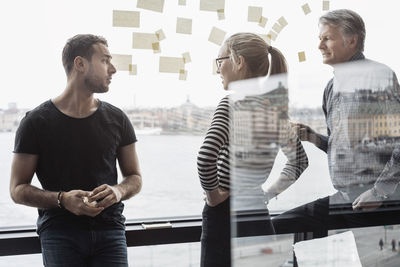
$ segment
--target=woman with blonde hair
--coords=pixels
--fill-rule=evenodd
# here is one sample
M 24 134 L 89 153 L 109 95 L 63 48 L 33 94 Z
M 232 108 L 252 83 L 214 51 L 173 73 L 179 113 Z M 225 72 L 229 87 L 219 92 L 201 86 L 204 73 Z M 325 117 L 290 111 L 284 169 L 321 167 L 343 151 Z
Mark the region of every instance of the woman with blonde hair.
M 230 156 L 229 148 L 230 124 L 230 116 L 229 111 L 232 104 L 227 96 L 220 101 L 213 117 L 211 125 L 198 154 L 197 166 L 201 185 L 206 195 L 206 203 L 202 215 L 203 219 L 201 241 L 201 267 L 231 266 L 230 245 L 231 234 L 230 221 Z M 217 73 L 221 76 L 224 90 L 228 89 L 230 83 L 234 81 L 283 73 L 287 72 L 286 60 L 279 50 L 269 45 L 257 35 L 252 33 L 238 33 L 229 37 L 222 46 L 216 60 L 217 68 Z M 289 160 L 276 183 L 271 186 L 266 195 L 265 201 L 267 201 L 285 189 L 296 180 L 308 165 L 307 157 L 299 140 L 295 135 L 291 144 L 285 149 L 290 149 L 296 153 L 285 153 Z M 265 165 L 265 173 L 269 173 L 274 161 Z M 272 222 L 267 226 L 270 234 L 274 233 Z

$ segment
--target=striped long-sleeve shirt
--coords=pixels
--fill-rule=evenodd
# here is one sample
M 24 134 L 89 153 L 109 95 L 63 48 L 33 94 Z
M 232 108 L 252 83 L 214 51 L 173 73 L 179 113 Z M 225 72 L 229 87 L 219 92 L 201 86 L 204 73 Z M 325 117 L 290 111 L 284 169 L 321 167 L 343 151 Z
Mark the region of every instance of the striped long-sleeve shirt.
M 274 160 L 278 152 L 280 146 L 288 159 L 285 167 L 281 172 L 287 177 L 297 179 L 308 165 L 308 160 L 300 141 L 293 131 L 284 131 L 286 134 L 274 140 L 268 140 L 268 131 L 264 131 L 261 125 L 257 126 L 257 119 L 263 114 L 265 110 L 260 110 L 253 114 L 254 124 L 258 128 L 253 133 L 258 131 L 256 138 L 265 137 L 265 143 L 269 152 L 265 155 L 265 146 L 260 148 L 257 153 L 264 153 L 260 162 L 260 157 L 253 161 L 247 159 L 247 163 L 230 160 L 230 147 L 229 140 L 233 133 L 232 127 L 235 127 L 235 122 L 231 124 L 230 113 L 233 110 L 228 97 L 224 97 L 220 102 L 216 110 L 210 127 L 207 133 L 198 155 L 197 163 L 199 176 L 201 184 L 204 190 L 209 191 L 213 190 L 219 187 L 228 190 L 230 189 L 230 162 L 235 162 L 235 170 L 238 170 L 237 166 L 241 164 L 245 164 L 246 176 L 251 176 L 254 170 L 258 174 L 262 172 L 264 181 L 266 180 L 272 168 Z M 239 151 L 235 151 L 235 158 L 237 158 Z M 290 125 L 286 122 L 286 126 Z M 261 184 L 255 185 L 259 187 Z M 260 106 L 265 105 L 260 103 Z M 236 106 L 235 110 L 238 110 Z

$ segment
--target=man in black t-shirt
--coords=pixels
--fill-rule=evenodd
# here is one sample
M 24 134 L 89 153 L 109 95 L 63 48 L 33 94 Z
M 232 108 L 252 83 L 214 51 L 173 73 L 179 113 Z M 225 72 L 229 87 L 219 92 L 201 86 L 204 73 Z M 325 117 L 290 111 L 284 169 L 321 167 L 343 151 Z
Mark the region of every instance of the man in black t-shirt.
M 47 101 L 26 114 L 21 123 L 15 137 L 14 155 L 11 174 L 10 191 L 12 199 L 17 203 L 37 207 L 39 214 L 37 225 L 40 237 L 44 266 L 128 266 L 122 201 L 131 197 L 140 191 L 142 182 L 135 146 L 136 138 L 134 130 L 126 115 L 118 108 L 94 98 L 94 93 L 106 93 L 112 77 L 116 70 L 112 63 L 106 40 L 99 36 L 86 34 L 75 36 L 67 41 L 62 54 L 63 63 L 67 76 L 67 84 L 63 93 L 59 96 Z M 43 189 L 30 185 L 35 172 Z M 119 184 L 117 178 L 116 159 L 119 164 L 123 178 Z

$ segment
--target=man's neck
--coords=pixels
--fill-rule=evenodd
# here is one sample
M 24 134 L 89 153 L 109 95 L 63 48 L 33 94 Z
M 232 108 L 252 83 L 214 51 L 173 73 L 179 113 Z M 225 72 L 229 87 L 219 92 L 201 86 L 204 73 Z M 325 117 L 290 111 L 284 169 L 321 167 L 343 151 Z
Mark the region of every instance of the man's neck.
M 97 110 L 99 102 L 96 98 L 95 100 L 93 93 L 88 91 L 85 87 L 80 87 L 79 84 L 68 83 L 66 88 L 63 93 L 52 100 L 55 106 L 63 113 L 71 117 L 78 118 L 84 118 L 89 116 Z

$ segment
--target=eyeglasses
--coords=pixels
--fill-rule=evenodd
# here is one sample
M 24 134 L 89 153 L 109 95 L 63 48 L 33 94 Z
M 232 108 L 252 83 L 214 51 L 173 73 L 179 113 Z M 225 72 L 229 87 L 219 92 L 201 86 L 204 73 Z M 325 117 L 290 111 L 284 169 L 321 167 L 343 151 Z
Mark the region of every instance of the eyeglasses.
M 220 57 L 215 59 L 217 68 L 218 69 L 220 68 L 223 60 L 225 59 L 229 59 L 230 57 L 231 56 L 226 56 L 224 57 Z

